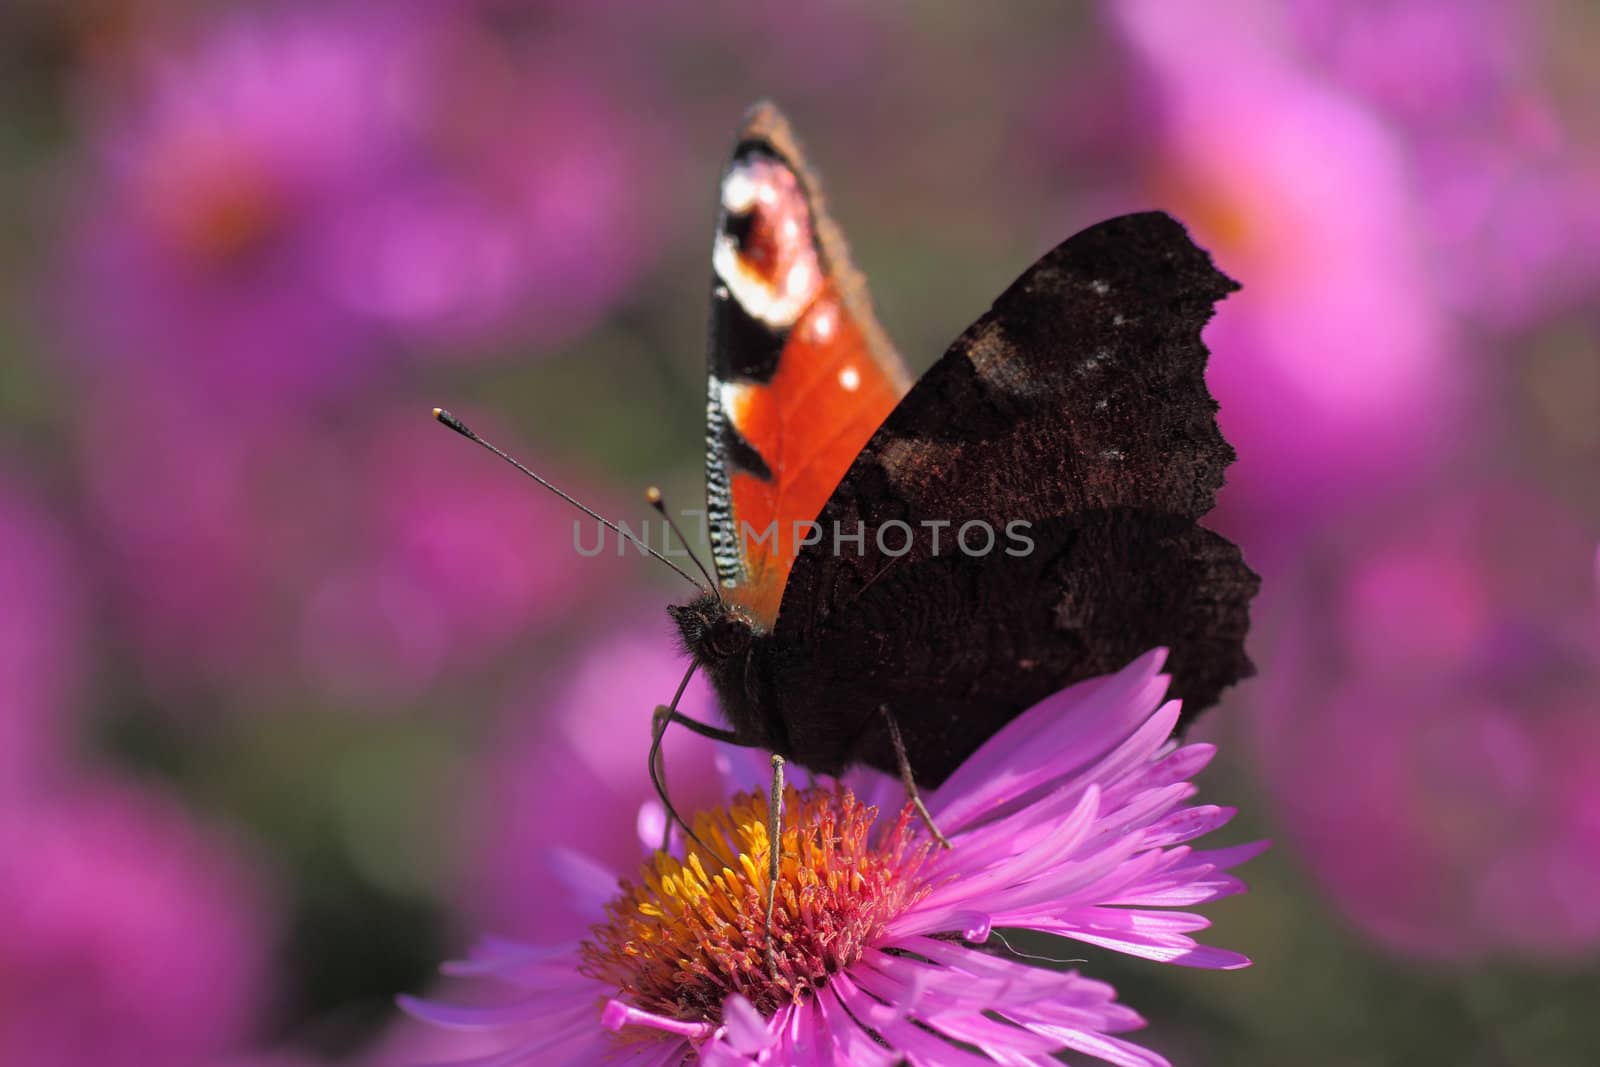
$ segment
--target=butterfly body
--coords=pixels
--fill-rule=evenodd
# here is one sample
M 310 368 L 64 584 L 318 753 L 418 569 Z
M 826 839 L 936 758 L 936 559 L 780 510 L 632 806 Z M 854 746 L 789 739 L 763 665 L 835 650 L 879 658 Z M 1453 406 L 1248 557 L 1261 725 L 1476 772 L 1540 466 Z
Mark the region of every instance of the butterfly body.
M 1170 217 L 1153 212 L 1109 220 L 1072 237 L 1029 268 L 914 386 L 874 319 L 863 288 L 781 117 L 768 104 L 753 111 L 725 175 L 714 265 L 708 413 L 708 493 L 719 590 L 671 610 L 690 655 L 708 672 L 735 735 L 824 774 L 858 763 L 896 770 L 886 716 L 898 723 L 916 780 L 934 787 L 989 736 L 1032 704 L 1075 681 L 1116 670 L 1152 646 L 1168 646 L 1173 686 L 1191 716 L 1252 670 L 1242 646 L 1257 580 L 1234 545 L 1197 523 L 1211 507 L 1233 454 L 1217 427 L 1199 332 L 1219 299 L 1236 288 Z

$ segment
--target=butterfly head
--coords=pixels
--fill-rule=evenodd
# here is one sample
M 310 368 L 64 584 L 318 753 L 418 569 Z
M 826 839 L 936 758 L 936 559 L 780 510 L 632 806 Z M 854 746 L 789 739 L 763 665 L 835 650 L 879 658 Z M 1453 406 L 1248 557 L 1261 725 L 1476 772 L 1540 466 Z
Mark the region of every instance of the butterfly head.
M 669 613 L 676 623 L 687 651 L 699 663 L 714 670 L 719 665 L 744 656 L 755 639 L 758 624 L 743 607 L 724 601 L 713 592 L 707 592 L 687 603 L 669 607 Z

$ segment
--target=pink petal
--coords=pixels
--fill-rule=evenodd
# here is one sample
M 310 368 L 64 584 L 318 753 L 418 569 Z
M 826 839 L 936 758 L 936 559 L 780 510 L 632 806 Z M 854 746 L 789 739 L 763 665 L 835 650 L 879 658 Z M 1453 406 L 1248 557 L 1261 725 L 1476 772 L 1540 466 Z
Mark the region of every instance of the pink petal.
M 1208 864 L 1218 869 L 1226 870 L 1238 866 L 1255 858 L 1265 852 L 1270 846 L 1271 842 L 1266 839 L 1241 845 L 1215 850 L 1197 851 L 1193 854 L 1196 861 Z
M 549 967 L 565 974 L 569 982 L 576 963 L 576 953 L 571 945 L 548 948 L 540 948 L 515 944 L 485 941 L 474 947 L 465 961 L 450 961 L 441 966 L 441 972 L 451 977 L 479 977 L 490 976 L 512 978 L 529 971 L 541 973 Z
M 834 1067 L 835 1062 L 832 1036 L 822 1023 L 813 1003 L 784 1008 L 771 1022 L 780 1041 L 769 1060 L 772 1064 L 786 1064 L 795 1067 Z
M 1151 764 L 1138 784 L 1140 788 L 1157 787 L 1191 779 L 1211 763 L 1216 753 L 1216 746 L 1206 743 L 1192 743 L 1184 746 Z
M 1038 929 L 1133 956 L 1161 962 L 1206 969 L 1237 969 L 1249 965 L 1249 959 L 1237 953 L 1198 945 L 1188 938 L 1176 935 L 1164 936 L 1131 935 L 1122 938 L 1097 935 L 1068 924 L 1051 925 L 1042 923 Z
M 851 987 L 842 974 L 837 976 L 812 1000 L 820 1022 L 830 1036 L 838 1064 L 862 1067 L 890 1067 L 900 1061 L 892 1052 L 884 1049 L 853 1020 L 838 999 L 835 986 Z
M 1165 691 L 1168 681 L 1157 673 L 1166 653 L 1159 648 L 1144 655 L 1114 675 L 1075 685 L 1042 701 L 1011 722 L 969 757 L 929 800 L 930 809 L 947 834 L 961 829 L 972 819 L 990 812 L 1052 778 L 1064 777 L 1124 739 L 1136 723 L 1143 719 Z
M 1057 826 L 1031 854 L 1005 858 L 985 871 L 964 874 L 940 889 L 935 890 L 891 925 L 891 933 L 915 916 L 970 902 L 984 903 L 989 894 L 1024 878 L 1041 866 L 1045 866 L 1076 848 L 1091 828 L 1099 805 L 1099 790 L 1092 785 L 1084 793 L 1071 815 Z M 940 854 L 956 873 L 968 858 L 961 855 L 963 846 L 958 845 L 953 851 Z M 936 868 L 929 876 L 944 873 L 942 868 Z
M 1061 1042 L 1056 1038 L 1014 1025 L 1002 1023 L 977 1013 L 966 1015 L 944 1015 L 926 1022 L 944 1034 L 959 1041 L 979 1047 L 992 1056 L 1001 1051 L 1022 1055 L 1031 1062 L 1034 1056 L 1053 1052 L 1061 1048 Z M 1020 1062 L 1008 1056 L 1006 1062 Z M 1060 1062 L 1046 1058 L 1047 1063 Z
M 724 1000 L 722 1020 L 726 1031 L 725 1038 L 728 1044 L 737 1051 L 746 1055 L 754 1055 L 767 1049 L 775 1043 L 776 1037 L 769 1029 L 767 1021 L 761 1016 L 746 998 L 734 993 Z
M 572 901 L 579 913 L 599 913 L 606 902 L 617 894 L 619 886 L 617 874 L 593 859 L 574 849 L 556 846 L 549 850 L 546 861 L 554 877 L 568 892 Z M 659 845 L 659 831 L 655 841 Z
M 402 995 L 397 1000 L 402 1010 L 422 1021 L 454 1029 L 478 1029 L 491 1026 L 535 1024 L 541 1027 L 554 1027 L 567 1024 L 576 1017 L 580 1009 L 592 1018 L 593 1000 L 587 996 L 575 1001 L 571 996 L 556 998 L 544 995 L 520 999 L 509 1003 L 491 1006 L 463 1006 L 442 1004 Z
M 1104 808 L 1106 821 L 1116 824 L 1126 832 L 1145 827 L 1162 818 L 1197 792 L 1196 788 L 1189 782 L 1180 782 L 1167 785 L 1141 789 L 1115 802 L 1108 799 Z
M 1146 843 L 1151 847 L 1166 847 L 1183 843 L 1205 835 L 1227 824 L 1238 813 L 1236 808 L 1211 805 L 1196 805 L 1171 814 L 1155 825 L 1148 828 L 1145 835 Z
M 1090 1055 L 1119 1067 L 1171 1067 L 1170 1062 L 1155 1052 L 1121 1039 L 1101 1034 L 1050 1026 L 1033 1027 L 1060 1041 L 1065 1047 Z

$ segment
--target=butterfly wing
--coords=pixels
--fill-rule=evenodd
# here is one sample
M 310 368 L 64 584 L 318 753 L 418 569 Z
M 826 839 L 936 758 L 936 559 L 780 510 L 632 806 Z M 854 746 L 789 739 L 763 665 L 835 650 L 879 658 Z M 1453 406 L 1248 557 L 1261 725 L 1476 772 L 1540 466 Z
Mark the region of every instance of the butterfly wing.
M 1216 301 L 1237 288 L 1167 215 L 1147 213 L 1110 220 L 1070 238 L 1027 271 L 913 388 L 861 450 L 818 517 L 830 537 L 801 551 L 792 570 L 773 637 L 782 649 L 776 689 L 787 695 L 783 718 L 797 760 L 822 771 L 857 759 L 893 769 L 876 706 L 888 703 L 902 726 L 918 778 L 934 785 L 987 736 L 1036 700 L 1074 681 L 1117 668 L 1152 646 L 1167 645 L 1175 689 L 1191 715 L 1252 669 L 1242 647 L 1257 581 L 1232 544 L 1196 523 L 1212 506 L 1233 452 L 1221 435 L 1204 378 L 1207 353 L 1199 337 Z
M 747 117 L 720 185 L 720 216 L 714 245 L 710 335 L 707 448 L 708 519 L 715 567 L 726 596 L 743 604 L 766 627 L 773 625 L 803 526 L 817 515 L 858 452 L 909 388 L 910 375 L 875 319 L 868 294 L 784 118 L 772 104 L 758 104 Z

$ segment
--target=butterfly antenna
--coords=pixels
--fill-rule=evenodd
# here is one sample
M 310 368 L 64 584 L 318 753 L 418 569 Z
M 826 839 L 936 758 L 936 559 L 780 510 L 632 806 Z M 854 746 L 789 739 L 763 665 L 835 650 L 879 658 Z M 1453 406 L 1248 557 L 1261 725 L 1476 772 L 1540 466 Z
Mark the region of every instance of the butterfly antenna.
M 645 492 L 646 499 L 650 506 L 660 514 L 672 532 L 683 545 L 690 558 L 704 577 L 707 585 L 720 601 L 721 597 L 719 585 L 714 579 L 666 508 L 661 491 L 656 486 L 649 486 Z
M 699 587 L 701 583 L 686 571 L 662 554 L 636 538 L 539 475 L 505 452 L 479 435 L 450 412 L 436 406 L 432 413 L 436 420 L 455 432 L 490 451 L 545 488 L 666 565 L 693 585 Z

